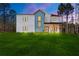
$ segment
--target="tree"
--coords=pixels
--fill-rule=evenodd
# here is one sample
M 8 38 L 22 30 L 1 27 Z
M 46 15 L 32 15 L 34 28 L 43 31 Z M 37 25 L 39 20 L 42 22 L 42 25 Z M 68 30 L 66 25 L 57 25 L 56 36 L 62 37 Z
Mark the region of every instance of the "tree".
M 5 28 L 6 18 L 7 10 L 9 10 L 10 6 L 10 4 L 8 3 L 0 3 L 0 10 L 2 13 L 3 19 L 4 17 L 3 22 L 3 28 L 4 30 L 3 31 L 5 32 Z
M 65 9 L 65 6 L 62 2 L 58 7 L 58 14 L 61 18 L 62 16 L 62 23 L 63 21 L 63 17 Z M 65 24 L 62 24 L 62 28 L 63 26 Z M 64 31 L 64 27 L 63 30 L 61 31 Z
M 10 19 L 9 21 L 11 22 L 10 26 L 11 24 L 10 28 L 12 28 L 12 31 L 15 31 L 16 21 L 16 11 L 15 10 L 11 10 L 9 11 Z
M 65 6 L 62 2 L 58 7 L 58 13 L 59 15 L 63 15 L 65 10 Z
M 65 11 L 64 12 L 66 16 L 66 33 L 68 33 L 68 18 L 69 14 L 72 14 L 74 9 L 74 8 L 70 3 L 66 3 L 68 4 L 65 4 Z
M 58 14 L 62 16 L 65 15 L 66 15 L 66 30 L 65 28 L 66 32 L 67 34 L 68 32 L 68 18 L 69 14 L 72 14 L 74 9 L 72 5 L 69 3 L 65 3 L 63 4 L 61 3 L 58 8 Z

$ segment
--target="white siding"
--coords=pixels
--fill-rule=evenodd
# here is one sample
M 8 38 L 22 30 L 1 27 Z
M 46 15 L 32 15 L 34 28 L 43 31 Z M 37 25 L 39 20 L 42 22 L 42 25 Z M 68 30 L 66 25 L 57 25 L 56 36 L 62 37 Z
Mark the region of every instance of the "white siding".
M 45 17 L 45 22 L 48 22 L 49 24 L 50 20 L 50 16 L 52 15 L 46 14 Z
M 56 16 L 51 16 L 51 18 L 50 22 L 59 22 L 57 23 L 62 22 L 62 19 L 60 17 Z
M 34 15 L 16 15 L 16 32 L 35 32 L 35 22 Z M 26 20 L 25 21 L 25 19 L 26 19 Z

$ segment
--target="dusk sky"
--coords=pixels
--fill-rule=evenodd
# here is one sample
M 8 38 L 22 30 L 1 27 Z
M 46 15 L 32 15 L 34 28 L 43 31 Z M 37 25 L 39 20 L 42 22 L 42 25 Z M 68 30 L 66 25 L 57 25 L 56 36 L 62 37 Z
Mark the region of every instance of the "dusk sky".
M 11 9 L 14 9 L 17 13 L 18 14 L 31 14 L 35 12 L 36 10 L 40 9 L 50 14 L 54 14 L 53 13 L 55 14 L 57 11 L 59 3 L 12 3 L 11 5 Z

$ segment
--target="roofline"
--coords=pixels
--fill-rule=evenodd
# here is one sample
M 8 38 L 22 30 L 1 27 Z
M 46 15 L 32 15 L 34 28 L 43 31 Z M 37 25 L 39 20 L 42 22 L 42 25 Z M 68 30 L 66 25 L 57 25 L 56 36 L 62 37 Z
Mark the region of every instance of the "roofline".
M 15 14 L 18 15 L 35 15 L 33 14 Z M 58 15 L 53 14 L 52 16 L 51 14 L 51 17 L 55 16 L 56 17 L 61 17 Z
M 45 14 L 45 12 L 44 12 L 40 9 L 38 10 L 32 14 L 36 14 L 39 10 L 40 11 Z
M 15 14 L 18 15 L 35 15 L 33 14 Z
M 38 11 L 42 11 L 40 12 L 44 13 L 45 16 L 45 12 L 40 9 L 36 10 L 34 13 L 30 14 L 15 14 L 18 15 L 33 15 L 37 13 Z M 59 15 L 55 14 L 50 14 L 51 18 L 53 16 L 57 17 L 61 17 Z

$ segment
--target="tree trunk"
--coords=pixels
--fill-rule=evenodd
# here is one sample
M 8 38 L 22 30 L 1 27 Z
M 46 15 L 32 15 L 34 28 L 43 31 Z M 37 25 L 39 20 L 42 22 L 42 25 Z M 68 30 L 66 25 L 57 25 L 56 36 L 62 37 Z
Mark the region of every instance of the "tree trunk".
M 63 19 L 63 14 L 62 16 L 62 32 L 64 32 L 63 29 L 63 24 L 64 26 Z
M 68 15 L 66 15 L 66 30 L 65 28 L 67 34 L 68 32 Z
M 3 32 L 5 32 L 5 7 L 3 11 L 4 11 L 4 16 L 3 14 L 4 18 L 3 21 L 4 23 Z

